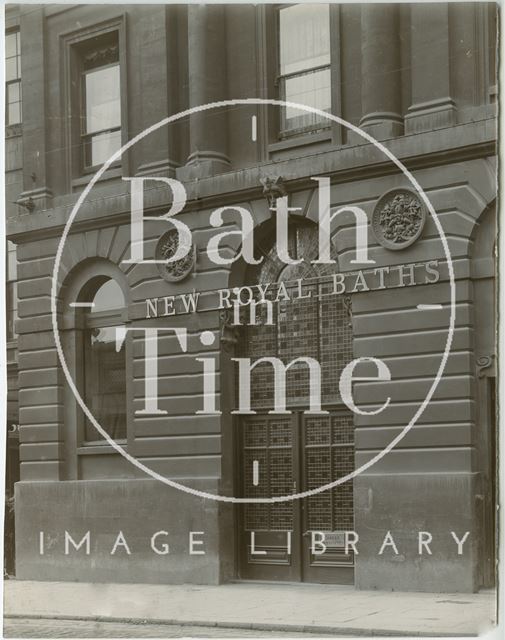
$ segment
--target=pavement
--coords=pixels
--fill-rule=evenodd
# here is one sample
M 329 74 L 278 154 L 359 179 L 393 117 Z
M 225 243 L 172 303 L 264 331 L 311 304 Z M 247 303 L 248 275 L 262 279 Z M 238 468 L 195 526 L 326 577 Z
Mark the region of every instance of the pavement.
M 81 620 L 27 619 L 9 618 L 4 621 L 4 638 L 47 638 L 53 640 L 57 638 L 165 638 L 258 638 L 260 634 L 262 638 L 314 638 L 313 634 L 283 631 L 261 631 L 216 627 L 199 627 L 184 625 L 175 625 L 144 623 L 109 622 L 99 621 Z M 332 634 L 320 637 L 334 637 Z
M 474 594 L 443 594 L 375 591 L 358 591 L 351 587 L 331 585 L 263 583 L 245 582 L 215 586 L 77 583 L 6 580 L 4 584 L 4 611 L 7 626 L 30 619 L 91 621 L 124 624 L 170 625 L 182 627 L 236 629 L 235 637 L 251 636 L 250 631 L 256 629 L 258 637 L 280 632 L 342 636 L 364 635 L 429 636 L 469 636 L 482 634 L 492 629 L 495 620 L 496 594 L 491 589 Z M 73 634 L 59 637 L 80 637 L 77 628 L 72 626 Z M 137 633 L 137 637 L 161 637 Z

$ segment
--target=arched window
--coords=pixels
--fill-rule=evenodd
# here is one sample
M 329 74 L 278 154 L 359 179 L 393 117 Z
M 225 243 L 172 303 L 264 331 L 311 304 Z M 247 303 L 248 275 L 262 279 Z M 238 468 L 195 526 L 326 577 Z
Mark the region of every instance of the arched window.
M 126 328 L 128 324 L 129 290 L 124 274 L 114 263 L 102 258 L 92 258 L 80 263 L 67 277 L 60 294 L 60 314 L 59 327 L 63 351 L 70 376 L 82 400 L 93 417 L 113 440 L 120 443 L 123 448 L 127 448 L 131 395 L 131 385 L 128 378 L 131 346 L 128 333 L 117 332 L 117 328 Z M 65 385 L 64 394 L 63 419 L 65 426 L 65 478 L 72 479 L 131 477 L 131 466 L 103 437 L 88 418 L 75 397 L 70 385 Z
M 258 267 L 249 268 L 246 273 L 245 284 L 268 286 L 265 298 L 275 300 L 273 325 L 264 324 L 268 311 L 265 305 L 258 305 L 259 324 L 245 327 L 240 350 L 240 356 L 256 359 L 265 356 L 276 356 L 286 363 L 298 357 L 313 357 L 321 364 L 321 401 L 323 405 L 340 403 L 338 380 L 343 369 L 352 359 L 352 334 L 348 298 L 341 295 L 333 295 L 334 287 L 333 274 L 338 272 L 338 263 L 327 265 L 310 264 L 318 255 L 318 230 L 315 224 L 303 222 L 290 224 L 288 240 L 289 254 L 293 260 L 303 259 L 298 265 L 286 265 L 278 258 L 276 246 L 268 242 L 258 248 L 265 258 Z M 288 406 L 309 408 L 309 374 L 306 364 L 300 363 L 293 366 L 287 374 L 286 400 Z M 251 407 L 272 409 L 273 395 L 273 374 L 269 364 L 261 364 L 253 371 L 251 389 Z
M 79 307 L 82 311 L 82 323 L 80 389 L 84 402 L 103 429 L 115 440 L 126 438 L 126 363 L 124 342 L 120 343 L 118 348 L 116 342 L 116 329 L 124 324 L 125 301 L 122 289 L 115 280 L 102 276 L 93 279 L 84 286 L 79 297 Z M 90 422 L 86 419 L 83 432 L 83 441 L 87 443 L 102 440 L 101 436 Z

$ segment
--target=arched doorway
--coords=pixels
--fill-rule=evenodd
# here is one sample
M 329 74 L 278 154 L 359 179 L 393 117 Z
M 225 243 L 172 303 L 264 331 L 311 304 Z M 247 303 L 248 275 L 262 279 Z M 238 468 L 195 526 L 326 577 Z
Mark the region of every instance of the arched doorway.
M 478 490 L 476 508 L 477 520 L 480 524 L 479 546 L 480 544 L 479 580 L 480 586 L 491 587 L 496 584 L 497 508 L 497 454 L 496 389 L 496 310 L 495 255 L 497 230 L 496 223 L 496 209 L 494 204 L 481 214 L 474 238 L 472 257 L 472 275 L 474 295 L 475 353 L 477 392 L 477 429 L 476 434 L 480 485 Z
M 293 260 L 302 259 L 300 264 L 287 266 L 279 260 L 268 224 L 259 237 L 257 249 L 265 257 L 260 266 L 246 268 L 244 282 L 248 285 L 270 285 L 264 297 L 272 302 L 272 324 L 268 324 L 268 309 L 266 305 L 258 305 L 259 325 L 244 326 L 236 354 L 254 361 L 265 356 L 276 356 L 286 365 L 297 357 L 313 357 L 321 364 L 321 407 L 329 413 L 309 416 L 305 412 L 309 407 L 309 372 L 306 363 L 296 363 L 288 371 L 286 377 L 286 407 L 292 413 L 285 415 L 268 413 L 274 407 L 273 374 L 271 364 L 259 364 L 251 374 L 251 408 L 257 412 L 253 415 L 239 417 L 237 426 L 239 482 L 241 494 L 246 497 L 270 497 L 294 493 L 321 486 L 352 471 L 354 467 L 354 433 L 353 414 L 340 402 L 338 381 L 343 368 L 352 360 L 352 332 L 349 300 L 340 295 L 332 295 L 338 265 L 311 265 L 317 254 L 317 226 L 302 220 L 292 223 L 289 232 L 289 254 Z M 241 506 L 239 521 L 240 576 L 245 579 L 285 580 L 348 584 L 353 582 L 353 556 L 344 548 L 344 531 L 353 531 L 353 484 L 348 482 L 336 488 L 304 499 L 275 504 L 251 504 Z

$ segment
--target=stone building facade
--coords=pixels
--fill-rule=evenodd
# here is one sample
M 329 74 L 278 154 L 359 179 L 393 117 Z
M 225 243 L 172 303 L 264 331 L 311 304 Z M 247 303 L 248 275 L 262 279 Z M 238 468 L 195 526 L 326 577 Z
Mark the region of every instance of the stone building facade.
M 17 320 L 9 341 L 12 421 L 19 436 L 19 480 L 15 486 L 17 578 L 103 582 L 218 583 L 237 578 L 354 584 L 358 589 L 472 591 L 494 583 L 496 432 L 494 418 L 495 363 L 496 111 L 496 6 L 488 3 L 440 3 L 432 5 L 267 5 L 9 5 L 6 34 L 18 34 L 22 112 L 16 123 L 16 87 L 11 88 L 12 120 L 6 131 L 7 236 L 17 254 L 16 294 Z M 455 330 L 444 373 L 429 404 L 407 435 L 385 456 L 350 481 L 312 497 L 276 504 L 235 505 L 190 495 L 149 477 L 103 440 L 79 406 L 58 359 L 51 315 L 53 268 L 62 233 L 76 202 L 96 171 L 119 146 L 167 116 L 213 102 L 250 98 L 276 99 L 304 103 L 336 115 L 376 137 L 408 168 L 430 199 L 447 238 L 455 279 Z M 347 127 L 313 113 L 267 104 L 231 104 L 193 113 L 142 138 L 107 169 L 84 200 L 62 250 L 56 286 L 58 329 L 69 373 L 96 418 L 127 453 L 158 474 L 200 491 L 226 496 L 271 497 L 317 488 L 365 464 L 391 442 L 413 417 L 432 386 L 447 340 L 450 317 L 450 269 L 437 225 L 403 173 L 380 150 Z M 188 197 L 180 217 L 193 231 L 193 258 L 168 273 L 154 264 L 131 264 L 130 185 L 132 176 L 178 179 Z M 308 372 L 297 367 L 287 375 L 287 415 L 272 414 L 272 377 L 261 367 L 253 376 L 252 415 L 233 414 L 238 391 L 236 357 L 258 358 L 267 355 L 290 359 L 315 355 L 322 366 L 322 416 L 307 415 Z M 254 247 L 263 264 L 215 265 L 204 250 L 217 229 L 210 222 L 210 212 L 226 206 L 224 230 L 238 230 L 237 206 L 247 208 L 254 221 Z M 215 291 L 269 284 L 288 293 L 274 305 L 274 322 L 239 327 L 215 301 Z M 389 366 L 392 381 L 368 380 L 355 385 L 354 399 L 363 413 L 351 412 L 338 391 L 344 365 L 359 357 L 380 358 Z M 348 208 L 332 228 L 332 265 L 315 265 L 319 199 L 317 179 L 329 178 L 331 209 Z M 146 328 L 158 328 L 158 414 L 144 415 Z M 304 261 L 284 267 L 275 251 L 275 202 L 284 195 L 295 209 L 289 228 L 290 255 Z M 172 206 L 172 190 L 160 181 L 145 182 L 145 215 L 160 216 Z M 366 211 L 370 264 L 357 265 L 351 205 Z M 144 226 L 147 258 L 171 249 L 166 223 L 150 219 Z M 204 402 L 202 358 L 212 359 L 216 368 L 216 412 L 199 414 Z M 200 293 L 197 311 L 185 313 L 181 294 Z M 239 236 L 229 236 L 222 253 L 230 259 L 240 251 Z M 183 353 L 176 337 L 163 328 L 187 328 L 187 353 Z M 325 555 L 315 552 L 312 532 L 325 533 Z M 119 349 L 111 336 L 117 325 L 129 329 Z M 431 551 L 419 552 L 419 531 L 431 535 Z M 345 547 L 345 530 L 359 534 L 358 548 Z M 191 554 L 190 531 L 202 545 L 206 555 Z M 346 294 L 331 295 L 335 282 L 345 282 Z M 378 553 L 388 531 L 396 543 Z M 254 464 L 259 464 L 259 482 L 250 484 Z M 455 541 L 470 532 L 460 555 Z M 388 396 L 391 402 L 382 412 L 372 413 Z M 129 546 L 116 545 L 120 530 Z M 204 331 L 212 333 L 215 341 L 205 344 Z M 167 541 L 170 553 L 158 552 Z

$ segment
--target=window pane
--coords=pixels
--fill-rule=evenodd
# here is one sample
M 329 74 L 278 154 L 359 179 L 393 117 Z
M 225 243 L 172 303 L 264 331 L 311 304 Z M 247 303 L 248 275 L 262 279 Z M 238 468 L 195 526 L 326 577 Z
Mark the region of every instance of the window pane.
M 318 4 L 300 4 L 281 9 L 279 13 L 280 35 L 280 74 L 284 75 L 294 73 L 330 63 L 330 40 L 329 17 L 329 6 Z
M 6 301 L 7 323 L 7 341 L 16 337 L 15 329 L 15 324 L 17 317 L 17 282 L 6 282 Z
M 119 62 L 119 35 L 118 31 L 111 31 L 92 38 L 82 43 L 80 47 L 82 54 L 82 58 L 83 68 L 87 70 L 102 68 Z
M 6 34 L 5 41 L 5 57 L 8 58 L 15 56 L 17 53 L 17 40 L 18 32 Z
M 14 82 L 7 85 L 7 102 L 11 103 L 20 101 L 20 82 Z
M 93 299 L 93 305 L 92 312 L 96 313 L 105 311 L 123 309 L 125 305 L 124 296 L 121 288 L 115 280 L 108 280 L 97 291 Z
M 6 89 L 6 125 L 20 124 L 22 120 L 21 97 L 21 81 L 7 82 Z
M 91 133 L 119 127 L 121 123 L 120 102 L 120 86 L 119 65 L 103 68 L 87 72 L 85 76 L 86 108 L 86 133 Z
M 18 102 L 8 105 L 7 114 L 7 125 L 17 124 L 21 123 L 21 104 Z
M 324 111 L 331 111 L 331 92 L 330 69 L 324 69 L 322 70 L 284 79 L 284 99 L 289 102 L 295 102 L 314 107 Z M 316 114 L 304 112 L 294 108 L 287 107 L 284 111 L 284 120 L 282 130 L 290 130 L 306 128 L 308 127 L 313 128 L 317 125 L 325 126 L 329 126 L 329 121 L 323 117 Z
M 101 165 L 112 156 L 114 152 L 121 148 L 121 133 L 120 130 L 108 133 L 93 135 L 86 144 L 85 155 L 85 163 L 87 167 Z
M 5 66 L 6 80 L 7 82 L 18 78 L 17 69 L 17 58 L 16 57 L 5 60 Z
M 115 336 L 115 327 L 89 329 L 85 331 L 84 360 L 85 390 L 85 401 L 91 412 L 102 428 L 114 439 L 126 437 L 126 384 L 125 355 L 124 344 L 119 352 L 116 351 Z M 86 426 L 85 439 L 89 441 L 102 440 L 101 436 L 93 425 L 87 422 Z
M 12 242 L 8 240 L 8 250 L 7 273 L 7 280 L 10 281 L 17 279 L 17 266 L 16 249 L 16 245 Z

